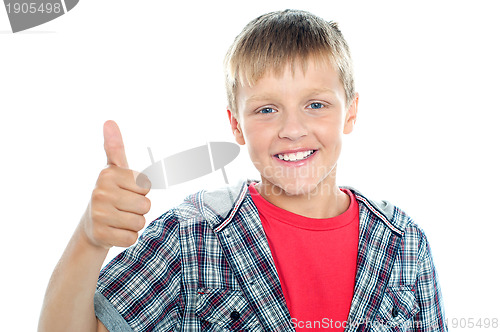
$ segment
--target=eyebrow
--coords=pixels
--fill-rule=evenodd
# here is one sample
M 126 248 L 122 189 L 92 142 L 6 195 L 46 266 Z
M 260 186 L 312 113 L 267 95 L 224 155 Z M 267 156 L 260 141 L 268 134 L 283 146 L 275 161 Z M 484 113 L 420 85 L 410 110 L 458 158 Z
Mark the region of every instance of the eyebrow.
M 246 104 L 250 103 L 251 102 L 265 100 L 272 99 L 272 96 L 268 95 L 254 95 L 247 99 L 246 100 Z
M 251 102 L 259 101 L 272 99 L 273 97 L 272 95 L 262 94 L 258 94 L 252 96 L 246 100 L 245 104 L 247 104 Z M 325 93 L 329 93 L 333 95 L 335 95 L 335 93 L 332 89 L 328 88 L 321 88 L 319 89 L 314 89 L 306 90 L 305 94 L 309 95 L 313 95 Z
M 328 93 L 335 94 L 335 93 L 332 89 L 328 88 L 323 88 L 319 89 L 312 89 L 307 93 L 311 94 L 315 94 Z

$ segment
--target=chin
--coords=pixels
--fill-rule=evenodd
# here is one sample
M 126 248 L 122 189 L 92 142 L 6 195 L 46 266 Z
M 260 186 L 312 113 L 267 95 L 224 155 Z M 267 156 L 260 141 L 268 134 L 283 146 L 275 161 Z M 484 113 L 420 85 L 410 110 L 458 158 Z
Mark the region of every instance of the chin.
M 273 185 L 272 194 L 279 194 L 277 193 L 285 194 L 291 196 L 308 195 L 312 195 L 318 193 L 319 187 L 317 181 L 302 181 L 292 180 L 284 182 L 282 181 L 271 182 Z

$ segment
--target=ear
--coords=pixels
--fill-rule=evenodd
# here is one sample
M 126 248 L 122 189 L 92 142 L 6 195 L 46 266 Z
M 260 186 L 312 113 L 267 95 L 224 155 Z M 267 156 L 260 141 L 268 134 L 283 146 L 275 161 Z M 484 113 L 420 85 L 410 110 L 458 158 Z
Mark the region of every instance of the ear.
M 358 106 L 359 95 L 360 94 L 356 93 L 347 111 L 345 120 L 343 134 L 348 134 L 352 132 L 357 118 Z
M 241 128 L 241 126 L 238 120 L 236 114 L 235 116 L 228 106 L 227 111 L 227 113 L 232 131 L 237 143 L 241 145 L 245 145 L 245 141 Z

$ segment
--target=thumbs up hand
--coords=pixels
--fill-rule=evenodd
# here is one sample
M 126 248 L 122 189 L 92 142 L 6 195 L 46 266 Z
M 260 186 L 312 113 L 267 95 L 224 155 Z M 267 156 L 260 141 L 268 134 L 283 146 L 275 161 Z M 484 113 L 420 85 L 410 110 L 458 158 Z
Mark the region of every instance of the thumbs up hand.
M 128 169 L 128 164 L 125 153 L 124 146 L 122 138 L 121 133 L 117 124 L 113 120 L 109 120 L 104 123 L 103 131 L 104 139 L 104 148 L 106 153 L 108 165 L 114 165 L 119 167 Z
M 138 237 L 138 233 L 145 225 L 146 221 L 144 215 L 150 210 L 151 202 L 146 196 L 151 187 L 151 183 L 145 175 L 128 169 L 128 165 L 122 138 L 119 128 L 114 121 L 110 120 L 104 123 L 103 131 L 104 137 L 104 147 L 107 158 L 107 167 L 100 172 L 87 209 L 81 221 L 81 226 L 83 226 L 84 234 L 90 243 L 98 247 L 108 249 L 113 246 L 128 247 L 135 243 Z

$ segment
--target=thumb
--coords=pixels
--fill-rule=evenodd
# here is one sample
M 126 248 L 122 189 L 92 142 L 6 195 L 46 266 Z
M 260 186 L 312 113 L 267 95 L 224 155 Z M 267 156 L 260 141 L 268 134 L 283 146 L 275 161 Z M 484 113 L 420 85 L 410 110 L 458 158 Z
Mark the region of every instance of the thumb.
M 103 129 L 104 141 L 104 147 L 107 158 L 107 165 L 115 165 L 119 167 L 128 169 L 128 165 L 127 161 L 123 142 L 120 130 L 117 124 L 113 120 L 109 120 L 104 123 Z

